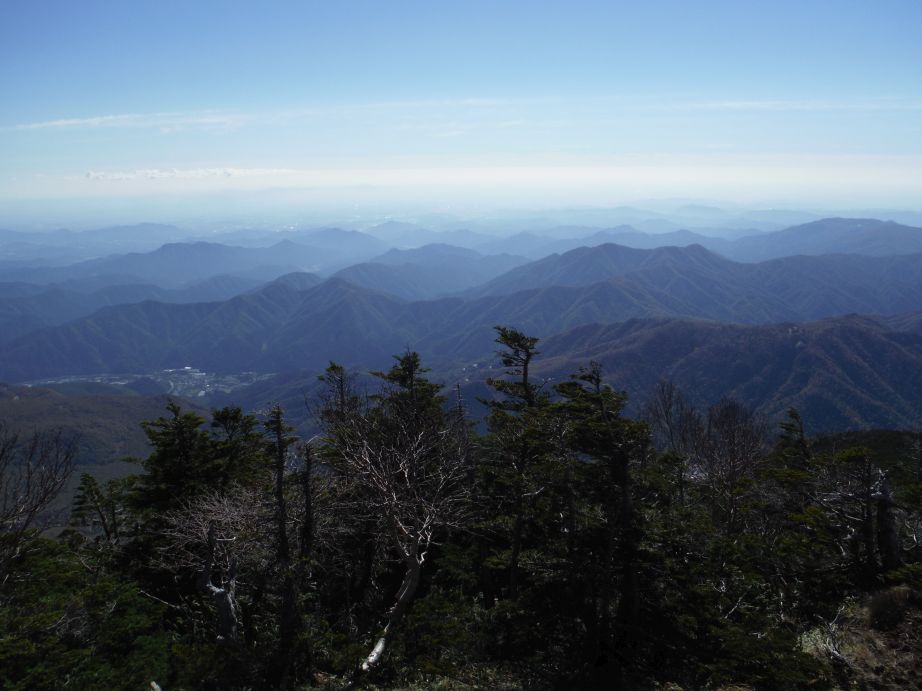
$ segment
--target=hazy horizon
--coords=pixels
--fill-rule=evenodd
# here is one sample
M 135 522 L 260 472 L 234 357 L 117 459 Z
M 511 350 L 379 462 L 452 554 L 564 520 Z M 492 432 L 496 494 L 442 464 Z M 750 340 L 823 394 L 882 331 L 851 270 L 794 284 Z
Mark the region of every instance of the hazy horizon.
M 94 200 L 70 200 L 57 207 L 55 200 L 0 206 L 0 230 L 41 233 L 63 229 L 79 232 L 114 227 L 130 227 L 151 224 L 174 226 L 192 237 L 202 233 L 231 231 L 237 229 L 286 230 L 301 228 L 339 228 L 364 231 L 389 222 L 405 223 L 440 232 L 470 227 L 488 235 L 510 235 L 521 231 L 539 232 L 561 227 L 600 229 L 637 225 L 637 230 L 654 235 L 682 228 L 709 232 L 718 237 L 721 229 L 736 235 L 785 228 L 825 218 L 875 219 L 922 227 L 922 207 L 858 207 L 784 204 L 749 205 L 711 199 L 687 198 L 634 199 L 611 205 L 519 206 L 477 204 L 377 204 L 281 203 L 272 191 L 247 195 L 219 194 L 196 197 L 134 198 L 97 204 Z

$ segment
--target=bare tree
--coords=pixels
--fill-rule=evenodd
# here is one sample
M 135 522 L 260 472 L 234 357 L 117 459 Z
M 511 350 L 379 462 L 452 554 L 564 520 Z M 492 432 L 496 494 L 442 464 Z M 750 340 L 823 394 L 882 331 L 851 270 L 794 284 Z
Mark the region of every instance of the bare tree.
M 898 568 L 904 564 L 903 533 L 908 540 L 906 547 L 911 551 L 917 544 L 918 529 L 913 526 L 913 516 L 899 507 L 895 500 L 888 473 L 881 469 L 868 448 L 853 447 L 834 454 L 820 465 L 820 473 L 811 497 L 811 502 L 822 508 L 828 516 L 828 529 L 837 545 L 845 566 L 855 569 L 867 587 L 878 585 L 881 573 Z
M 714 498 L 714 505 L 724 525 L 725 530 L 729 535 L 737 528 L 738 512 L 740 501 L 764 460 L 768 427 L 764 419 L 735 400 L 723 399 L 708 410 L 703 433 L 696 444 L 695 457 L 696 470 Z
M 361 667 L 365 673 L 379 665 L 416 592 L 427 553 L 439 534 L 449 528 L 464 526 L 469 509 L 468 429 L 463 417 L 456 413 L 445 413 L 441 407 L 442 399 L 436 393 L 439 388 L 422 378 L 418 355 L 408 352 L 389 373 L 381 375 L 389 385 L 370 407 L 353 409 L 349 415 L 336 414 L 327 430 L 328 455 L 342 479 L 356 488 L 354 510 L 375 523 L 379 536 L 404 564 L 405 573 L 382 631 Z
M 656 385 L 653 394 L 643 407 L 642 418 L 649 424 L 656 447 L 672 456 L 675 464 L 674 479 L 679 503 L 684 502 L 687 481 L 688 463 L 696 454 L 699 444 L 703 437 L 704 423 L 700 414 L 680 389 L 670 380 L 663 380 Z
M 47 432 L 36 432 L 23 440 L 18 434 L 9 430 L 0 422 L 0 584 L 7 578 L 10 562 L 19 555 L 39 517 L 48 507 L 61 490 L 73 469 L 77 453 L 77 439 L 59 430 Z
M 652 395 L 643 406 L 642 417 L 649 424 L 654 436 L 654 441 L 659 448 L 687 458 L 693 453 L 701 432 L 702 423 L 698 412 L 682 391 L 670 380 L 661 380 L 656 386 Z
M 181 575 L 196 574 L 197 587 L 212 600 L 216 612 L 215 638 L 218 643 L 237 640 L 241 629 L 238 590 L 241 580 L 252 574 L 266 572 L 272 560 L 271 540 L 268 528 L 271 524 L 272 506 L 261 491 L 253 488 L 233 488 L 227 492 L 209 492 L 191 499 L 181 508 L 166 515 L 162 535 L 168 539 L 161 551 L 160 563 L 168 570 Z

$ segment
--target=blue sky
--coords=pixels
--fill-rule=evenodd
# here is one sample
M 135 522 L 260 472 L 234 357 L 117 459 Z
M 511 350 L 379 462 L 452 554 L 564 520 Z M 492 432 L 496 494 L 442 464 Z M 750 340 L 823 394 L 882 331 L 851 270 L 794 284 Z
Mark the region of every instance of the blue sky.
M 922 209 L 922 1 L 866 2 L 803 0 L 796 2 L 420 2 L 339 0 L 326 2 L 55 2 L 4 0 L 0 13 L 0 202 L 236 194 L 283 190 L 301 200 L 477 202 L 500 204 L 614 204 L 645 197 L 682 196 L 752 203 L 896 205 Z

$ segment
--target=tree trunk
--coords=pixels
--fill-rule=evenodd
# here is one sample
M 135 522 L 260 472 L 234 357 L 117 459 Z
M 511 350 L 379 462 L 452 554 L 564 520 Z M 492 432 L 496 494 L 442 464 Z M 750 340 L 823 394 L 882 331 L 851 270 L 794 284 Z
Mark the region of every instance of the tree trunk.
M 312 484 L 313 480 L 312 476 L 313 460 L 312 450 L 308 445 L 304 450 L 304 465 L 301 478 L 301 487 L 303 498 L 303 518 L 299 538 L 299 565 L 302 589 L 306 587 L 306 582 L 310 577 L 310 561 L 313 549 L 313 525 Z
M 879 566 L 876 555 L 876 539 L 873 521 L 873 500 L 868 490 L 865 497 L 862 513 L 861 536 L 864 554 L 863 566 L 865 585 L 869 587 L 874 585 L 879 571 Z
M 359 604 L 365 601 L 367 592 L 371 583 L 375 561 L 376 545 L 373 535 L 374 527 L 373 521 L 366 519 L 362 525 L 360 537 L 363 541 L 361 545 L 361 552 L 357 559 L 358 563 L 350 578 L 349 591 L 350 601 Z M 359 627 L 364 629 L 365 620 L 360 618 Z
M 292 570 L 290 546 L 287 531 L 288 514 L 284 488 L 284 476 L 287 448 L 290 442 L 286 437 L 286 429 L 281 408 L 275 405 L 270 414 L 269 428 L 274 438 L 273 442 L 275 479 L 275 498 L 276 562 L 282 577 L 282 595 L 278 621 L 279 629 L 277 677 L 278 687 L 283 689 L 291 687 L 292 653 L 300 626 L 300 614 L 298 610 L 298 586 Z
M 237 640 L 239 627 L 239 610 L 236 600 L 236 563 L 233 563 L 225 583 L 219 589 L 209 582 L 206 587 L 211 594 L 217 611 L 217 640 L 222 643 Z
M 304 447 L 303 455 L 304 461 L 301 478 L 301 487 L 304 513 L 299 538 L 299 546 L 297 568 L 297 581 L 296 586 L 300 594 L 307 591 L 312 575 L 311 561 L 313 549 L 313 537 L 314 531 L 313 524 L 312 485 L 313 456 L 310 445 Z M 313 661 L 313 655 L 312 646 L 305 644 L 305 667 L 308 675 L 312 673 Z
M 398 626 L 414 597 L 419 584 L 422 564 L 419 558 L 419 546 L 418 542 L 412 545 L 406 557 L 407 570 L 397 595 L 395 603 L 388 613 L 388 620 L 383 631 L 372 650 L 362 664 L 361 668 L 362 672 L 369 672 L 373 670 L 379 665 Z
M 210 525 L 208 534 L 209 556 L 199 575 L 200 587 L 212 597 L 216 608 L 216 641 L 221 644 L 230 641 L 236 641 L 238 637 L 240 612 L 236 599 L 236 588 L 237 566 L 236 560 L 231 561 L 226 576 L 220 579 L 221 585 L 215 586 L 213 580 L 213 572 L 215 568 L 215 554 L 217 543 L 214 525 Z
M 883 475 L 878 493 L 876 497 L 877 505 L 877 515 L 878 547 L 881 557 L 884 572 L 897 569 L 903 566 L 897 525 L 894 515 L 894 503 L 888 475 Z
M 518 580 L 518 563 L 522 547 L 525 520 L 523 502 L 520 497 L 517 504 L 516 517 L 512 539 L 511 551 L 509 567 L 508 592 L 508 598 L 513 599 L 517 598 Z

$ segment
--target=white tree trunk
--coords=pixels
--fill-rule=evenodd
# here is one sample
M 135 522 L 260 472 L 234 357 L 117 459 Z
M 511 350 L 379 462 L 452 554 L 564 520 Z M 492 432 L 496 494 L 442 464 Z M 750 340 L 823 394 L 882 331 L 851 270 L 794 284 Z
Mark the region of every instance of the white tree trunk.
M 414 544 L 406 558 L 407 570 L 397 595 L 396 602 L 388 613 L 388 620 L 381 635 L 376 642 L 372 650 L 362 664 L 361 668 L 362 672 L 368 672 L 374 669 L 381 661 L 400 621 L 406 612 L 414 596 L 420 581 L 421 567 L 421 561 L 418 556 L 419 550 L 418 544 Z

